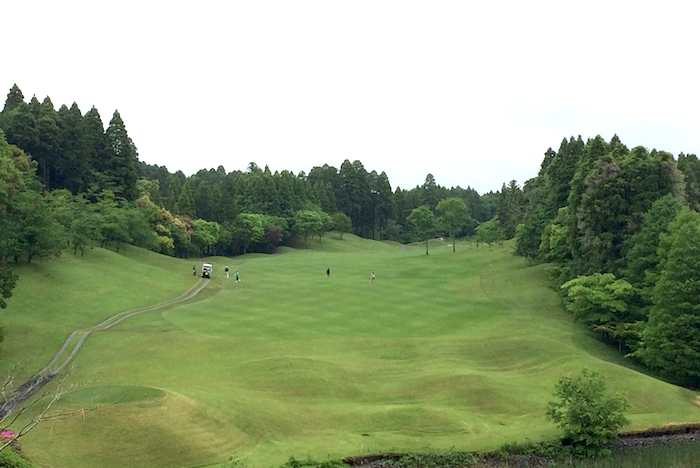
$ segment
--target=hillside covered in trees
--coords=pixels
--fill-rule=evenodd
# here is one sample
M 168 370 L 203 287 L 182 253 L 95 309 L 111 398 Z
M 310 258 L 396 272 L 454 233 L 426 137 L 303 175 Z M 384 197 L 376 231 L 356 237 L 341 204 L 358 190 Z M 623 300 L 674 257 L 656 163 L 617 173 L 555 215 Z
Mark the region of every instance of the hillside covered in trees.
M 525 183 L 521 202 L 509 214 L 515 214 L 515 221 L 505 218 L 498 221 L 509 230 L 515 225 L 516 253 L 531 260 L 553 263 L 552 274 L 575 319 L 587 325 L 603 340 L 628 353 L 670 380 L 697 388 L 700 384 L 700 213 L 700 162 L 695 155 L 680 153 L 676 159 L 670 153 L 638 147 L 630 149 L 615 136 L 608 143 L 599 136 L 584 142 L 580 137 L 563 140 L 558 151 L 547 150 L 538 175 Z

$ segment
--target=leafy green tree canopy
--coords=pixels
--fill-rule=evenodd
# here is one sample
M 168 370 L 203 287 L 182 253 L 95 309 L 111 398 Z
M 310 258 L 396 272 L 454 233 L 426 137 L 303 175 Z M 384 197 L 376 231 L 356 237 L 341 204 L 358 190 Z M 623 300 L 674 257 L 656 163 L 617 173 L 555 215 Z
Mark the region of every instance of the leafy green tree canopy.
M 294 231 L 298 234 L 304 237 L 305 246 L 308 237 L 317 233 L 323 230 L 324 222 L 319 212 L 311 210 L 300 210 L 295 213 L 294 220 Z
M 263 215 L 247 213 L 240 213 L 236 218 L 233 224 L 233 236 L 243 244 L 243 254 L 247 253 L 248 247 L 252 244 L 259 242 L 262 238 L 264 234 L 263 225 Z
M 629 407 L 627 400 L 620 394 L 610 395 L 606 393 L 606 387 L 602 374 L 584 369 L 579 376 L 565 376 L 561 378 L 555 388 L 554 396 L 555 401 L 548 404 L 546 416 L 564 431 L 564 435 L 572 441 L 575 453 L 585 456 L 595 456 L 607 454 L 611 451 L 604 446 L 618 437 L 619 430 L 629 422 L 623 414 Z
M 696 386 L 700 383 L 700 214 L 685 206 L 668 227 L 668 234 L 662 236 L 659 249 L 660 265 L 660 274 L 653 291 L 653 305 L 650 310 L 648 322 L 642 333 L 642 342 L 635 354 L 649 366 L 669 378 L 679 382 Z
M 427 256 L 429 253 L 429 240 L 435 230 L 435 219 L 433 213 L 428 206 L 424 205 L 414 209 L 413 209 L 408 217 L 408 220 L 413 227 L 415 235 L 421 240 L 425 240 L 426 252 Z
M 447 198 L 440 201 L 437 205 L 437 210 L 443 213 L 440 220 L 449 228 L 450 236 L 453 242 L 453 252 L 455 252 L 455 238 L 456 234 L 466 223 L 469 217 L 467 206 L 461 198 Z
M 623 279 L 616 279 L 615 275 L 609 273 L 603 274 L 597 273 L 593 275 L 578 277 L 565 283 L 561 287 L 569 301 L 565 307 L 573 313 L 575 320 L 580 321 L 590 326 L 607 324 L 614 321 L 619 321 L 619 315 L 627 311 L 628 307 L 627 301 L 633 290 L 632 286 Z
M 339 235 L 341 240 L 344 233 L 352 231 L 352 224 L 351 220 L 345 213 L 341 212 L 336 212 L 332 217 L 332 221 L 335 231 L 337 231 Z
M 506 240 L 506 235 L 504 230 L 498 223 L 497 217 L 480 224 L 476 229 L 476 239 L 478 243 L 486 243 L 490 246 L 495 243 L 500 243 Z

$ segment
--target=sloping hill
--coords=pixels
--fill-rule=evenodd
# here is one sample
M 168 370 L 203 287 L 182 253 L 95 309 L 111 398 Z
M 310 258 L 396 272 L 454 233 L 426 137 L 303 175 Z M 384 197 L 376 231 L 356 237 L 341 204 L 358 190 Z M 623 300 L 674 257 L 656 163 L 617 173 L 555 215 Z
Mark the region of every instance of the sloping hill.
M 463 245 L 453 254 L 449 243 L 433 243 L 428 257 L 420 244 L 403 250 L 399 246 L 360 239 L 346 234 L 342 242 L 334 235 L 309 241 L 310 250 L 285 250 L 279 255 L 250 255 L 231 259 L 211 258 L 216 274 L 207 288 L 192 301 L 128 319 L 112 329 L 91 335 L 75 358 L 70 380 L 86 384 L 63 401 L 60 409 L 69 410 L 88 405 L 103 405 L 82 417 L 45 422 L 25 439 L 26 452 L 45 467 L 92 466 L 190 467 L 221 463 L 232 457 L 253 466 L 269 466 L 294 457 L 334 458 L 374 451 L 400 451 L 433 448 L 487 449 L 506 442 L 554 436 L 557 430 L 544 419 L 544 408 L 560 375 L 589 367 L 607 374 L 611 387 L 626 392 L 633 405 L 628 415 L 635 427 L 699 420 L 700 410 L 693 403 L 694 394 L 620 365 L 621 358 L 588 335 L 563 312 L 556 295 L 545 287 L 545 266 L 529 267 L 506 248 L 478 249 Z M 7 326 L 2 365 L 26 356 L 25 372 L 30 373 L 47 362 L 71 330 L 87 326 L 124 309 L 146 305 L 179 295 L 193 284 L 191 260 L 172 259 L 136 249 L 120 254 L 93 248 L 83 258 L 71 256 L 25 268 L 3 322 Z M 241 283 L 223 278 L 224 265 L 241 272 Z M 377 283 L 369 283 L 369 271 L 376 271 Z

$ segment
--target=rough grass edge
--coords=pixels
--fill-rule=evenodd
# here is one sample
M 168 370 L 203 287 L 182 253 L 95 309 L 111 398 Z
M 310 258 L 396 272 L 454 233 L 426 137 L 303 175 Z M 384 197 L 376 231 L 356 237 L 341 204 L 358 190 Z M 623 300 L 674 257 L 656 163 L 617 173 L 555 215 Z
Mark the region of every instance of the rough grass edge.
M 498 466 L 498 462 L 505 466 L 511 466 L 509 462 L 514 462 L 514 466 L 547 466 L 547 462 L 561 461 L 574 456 L 569 439 L 556 439 L 541 442 L 529 442 L 518 444 L 505 444 L 498 450 L 486 452 L 472 452 L 448 451 L 441 453 L 384 453 L 347 457 L 342 460 L 345 465 L 353 467 L 370 467 L 403 468 L 416 467 L 455 468 L 459 467 Z M 700 433 L 700 423 L 691 423 L 687 424 L 672 424 L 640 430 L 623 432 L 619 434 L 619 439 L 649 438 L 683 434 Z M 344 466 L 338 463 L 330 465 L 326 462 L 317 464 L 296 465 L 298 466 L 331 467 Z M 283 468 L 291 468 L 295 465 L 285 464 Z

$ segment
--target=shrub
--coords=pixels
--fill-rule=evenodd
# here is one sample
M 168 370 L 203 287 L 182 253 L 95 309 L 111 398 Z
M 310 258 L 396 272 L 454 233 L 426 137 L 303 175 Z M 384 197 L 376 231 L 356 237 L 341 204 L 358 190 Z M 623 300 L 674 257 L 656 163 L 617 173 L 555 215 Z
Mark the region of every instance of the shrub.
M 344 468 L 345 466 L 341 461 L 337 460 L 331 460 L 323 462 L 320 462 L 307 458 L 307 460 L 297 460 L 291 456 L 287 463 L 286 463 L 279 468 Z
M 7 450 L 7 449 L 0 452 L 0 468 L 32 468 L 33 466 L 30 462 L 21 455 L 12 450 Z
M 514 455 L 537 456 L 546 458 L 551 460 L 558 459 L 564 459 L 571 456 L 571 447 L 563 445 L 560 439 L 537 442 L 533 442 L 505 444 L 501 447 L 499 451 L 504 454 L 504 458 L 510 455 Z
M 547 416 L 560 427 L 564 430 L 565 438 L 570 439 L 576 455 L 593 456 L 609 454 L 610 450 L 605 445 L 618 437 L 619 429 L 628 422 L 622 413 L 630 406 L 625 398 L 618 394 L 606 396 L 605 383 L 601 374 L 583 369 L 580 376 L 565 376 L 560 379 L 555 389 L 554 396 L 558 401 L 548 403 Z

